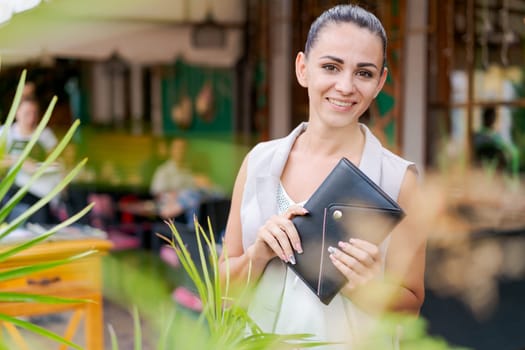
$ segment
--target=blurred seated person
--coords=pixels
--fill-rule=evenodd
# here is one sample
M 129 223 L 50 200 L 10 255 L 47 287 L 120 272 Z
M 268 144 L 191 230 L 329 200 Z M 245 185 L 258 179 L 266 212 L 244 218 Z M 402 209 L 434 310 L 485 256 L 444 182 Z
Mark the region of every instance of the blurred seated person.
M 519 167 L 519 151 L 513 144 L 505 140 L 497 129 L 496 124 L 497 116 L 495 107 L 491 106 L 485 108 L 482 112 L 481 128 L 474 134 L 473 144 L 474 152 L 474 158 L 477 164 L 481 164 L 488 163 L 493 165 L 496 169 L 509 171 L 513 174 L 517 174 Z
M 134 203 L 127 203 L 119 205 L 121 210 L 133 212 L 140 215 L 149 216 L 159 216 L 164 219 L 173 219 L 177 221 L 182 221 L 189 224 L 193 224 L 193 215 L 197 213 L 198 208 L 200 204 L 204 199 L 218 197 L 222 195 L 220 190 L 216 189 L 211 182 L 206 176 L 193 174 L 184 163 L 187 150 L 187 141 L 181 138 L 177 138 L 171 141 L 169 148 L 169 156 L 167 160 L 160 164 L 154 172 L 150 186 L 150 192 L 153 198 L 149 201 L 142 201 Z
M 169 158 L 163 163 L 158 166 L 153 175 L 150 187 L 150 192 L 155 200 L 151 205 L 161 218 L 174 220 L 174 224 L 193 260 L 198 271 L 202 271 L 198 239 L 195 233 L 194 220 L 194 215 L 207 233 L 210 228 L 204 220 L 209 219 L 216 241 L 221 237 L 226 225 L 230 203 L 229 199 L 224 197 L 224 193 L 216 188 L 208 177 L 192 173 L 185 164 L 185 158 L 187 154 L 187 140 L 177 138 L 172 140 L 168 150 Z M 173 239 L 171 230 L 165 222 L 159 222 L 153 225 L 150 247 L 153 252 L 159 252 L 162 259 L 175 268 L 179 265 L 177 256 L 171 246 L 166 246 L 165 239 L 169 240 Z M 180 305 L 197 312 L 202 311 L 202 303 L 197 294 L 197 289 L 185 271 L 182 280 L 172 294 L 173 299 Z M 208 261 L 209 250 L 204 247 L 205 261 Z M 164 240 L 156 235 L 164 236 Z M 218 248 L 221 242 L 216 242 Z
M 185 157 L 187 153 L 187 141 L 179 138 L 173 140 L 169 148 L 169 158 L 156 169 L 153 176 L 151 184 L 150 191 L 156 200 L 159 210 L 160 216 L 164 218 L 175 218 L 181 214 L 185 214 L 187 223 L 193 224 L 193 215 L 198 214 L 197 212 L 201 202 L 210 198 L 222 197 L 221 191 L 216 188 L 207 176 L 200 174 L 195 174 L 191 172 L 185 164 Z
M 26 94 L 21 101 L 15 117 L 15 121 L 7 131 L 6 148 L 7 152 L 2 160 L 2 167 L 10 167 L 14 165 L 33 135 L 40 120 L 40 109 L 39 104 L 35 97 L 30 94 Z M 38 140 L 32 149 L 28 157 L 24 162 L 22 167 L 16 178 L 14 183 L 2 201 L 4 205 L 19 189 L 27 184 L 33 174 L 37 171 L 40 162 L 43 162 L 47 157 L 49 153 L 57 144 L 57 140 L 54 134 L 50 128 L 46 127 L 40 135 Z M 61 179 L 60 168 L 58 164 L 52 165 L 44 172 L 40 178 L 32 184 L 25 195 L 14 209 L 8 218 L 9 221 L 15 218 L 46 195 Z M 28 222 L 43 223 L 51 223 L 55 221 L 50 209 L 50 204 L 48 203 L 28 218 Z M 2 126 L 0 131 L 1 133 L 4 127 Z

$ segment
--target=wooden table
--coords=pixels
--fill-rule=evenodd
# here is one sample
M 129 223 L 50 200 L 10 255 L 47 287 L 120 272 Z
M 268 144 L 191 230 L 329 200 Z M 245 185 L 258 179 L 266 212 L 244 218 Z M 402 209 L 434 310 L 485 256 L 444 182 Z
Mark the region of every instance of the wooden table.
M 97 253 L 87 256 L 75 261 L 21 278 L 0 282 L 0 290 L 20 292 L 58 297 L 88 299 L 94 301 L 90 303 L 58 304 L 23 303 L 0 303 L 0 313 L 15 316 L 33 316 L 68 311 L 73 311 L 65 331 L 64 338 L 71 340 L 84 317 L 85 350 L 100 350 L 104 348 L 103 329 L 103 310 L 101 264 L 101 258 L 113 246 L 109 240 L 96 238 L 90 239 L 64 240 L 43 242 L 0 263 L 0 270 L 63 259 L 90 250 L 97 250 Z M 19 349 L 27 349 L 25 343 L 15 327 L 11 324 L 3 323 L 3 325 L 14 339 Z M 66 345 L 61 345 L 58 349 L 66 349 Z M 0 244 L 0 250 L 5 249 Z

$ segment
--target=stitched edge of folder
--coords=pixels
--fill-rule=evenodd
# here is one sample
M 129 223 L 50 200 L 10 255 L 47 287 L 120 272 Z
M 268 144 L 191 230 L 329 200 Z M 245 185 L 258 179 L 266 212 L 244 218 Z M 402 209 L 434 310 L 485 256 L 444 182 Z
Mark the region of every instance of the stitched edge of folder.
M 321 282 L 323 267 L 324 256 L 325 234 L 327 208 L 324 208 L 323 225 L 322 232 L 321 253 L 320 263 L 319 274 L 317 290 L 317 295 L 320 296 Z

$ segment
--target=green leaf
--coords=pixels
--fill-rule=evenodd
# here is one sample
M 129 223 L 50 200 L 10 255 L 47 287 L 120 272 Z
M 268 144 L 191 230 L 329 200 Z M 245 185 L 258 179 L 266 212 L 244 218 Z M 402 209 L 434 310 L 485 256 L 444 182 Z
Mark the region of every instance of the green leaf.
M 85 299 L 81 299 L 63 298 L 48 296 L 33 294 L 22 293 L 8 292 L 4 292 L 0 291 L 0 302 L 26 303 L 33 303 L 56 304 L 68 304 L 89 303 L 93 303 L 93 301 Z
M 24 242 L 12 248 L 2 252 L 0 252 L 0 262 L 5 260 L 12 256 L 33 246 L 47 239 L 63 228 L 68 226 L 76 221 L 87 213 L 95 205 L 92 202 L 83 209 L 74 215 L 54 227 L 48 231 L 34 238 Z M 10 226 L 5 230 L 7 231 Z M 4 237 L 1 234 L 0 237 Z
M 175 317 L 175 313 L 174 312 L 170 312 L 167 319 L 165 324 L 161 331 L 161 332 L 157 346 L 157 350 L 164 350 L 168 349 L 167 347 L 167 343 L 168 335 L 172 328 L 174 324 Z
M 7 129 L 11 126 L 14 121 L 15 117 L 17 111 L 23 94 L 23 90 L 25 85 L 26 77 L 27 73 L 25 69 L 24 69 L 21 74 L 14 97 L 13 102 L 8 113 L 8 115 L 4 124 L 5 128 L 2 129 L 1 137 L 6 137 L 3 135 L 7 135 Z
M 7 135 L 10 128 L 15 118 L 16 112 L 20 103 L 22 96 L 26 78 L 26 70 L 23 70 L 15 94 L 14 99 L 7 117 L 0 134 L 0 159 L 4 159 L 4 158 L 7 153 Z M 12 182 L 6 181 L 2 181 L 0 184 L 0 200 L 4 197 Z M 0 169 L 2 172 L 6 169 Z
M 138 310 L 136 307 L 133 307 L 133 311 L 134 331 L 134 343 L 135 341 L 134 348 L 136 350 L 141 350 L 142 344 L 142 340 L 141 325 Z
M 14 220 L 12 224 L 16 227 L 36 211 L 42 207 L 52 199 L 70 183 L 83 167 L 87 161 L 87 159 L 83 159 L 44 197 L 37 202 L 28 210 Z M 24 186 L 19 189 L 15 194 L 0 211 L 0 222 L 3 221 L 8 214 L 27 192 L 30 187 L 43 173 L 50 164 L 49 162 L 46 166 L 41 166 Z M 55 151 L 63 149 L 66 146 L 61 143 L 59 143 L 60 148 L 55 149 Z M 44 163 L 45 163 L 50 159 L 49 157 L 53 157 L 53 152 L 48 158 Z
M 12 323 L 12 324 L 28 330 L 34 333 L 48 338 L 67 345 L 75 349 L 82 350 L 82 347 L 71 342 L 46 329 L 26 321 L 22 320 L 18 318 L 5 315 L 0 313 L 0 320 L 5 322 Z
M 27 144 L 15 163 L 8 172 L 7 176 L 2 181 L 2 186 L 0 186 L 0 198 L 3 198 L 13 183 L 17 174 L 21 169 L 23 164 L 27 158 L 33 147 L 37 142 L 42 132 L 48 124 L 50 118 L 57 99 L 53 97 L 46 111 Z M 25 186 L 13 196 L 20 199 L 24 193 L 26 193 L 29 186 Z M 0 213 L 0 223 L 5 219 L 5 212 L 2 210 Z
M 115 331 L 112 325 L 110 325 L 109 324 L 108 329 L 110 335 L 111 343 L 111 349 L 114 350 L 118 350 L 119 348 L 118 343 L 118 339 L 116 335 Z
M 30 187 L 60 155 L 72 138 L 80 122 L 76 120 L 55 148 L 31 177 L 28 183 L 19 190 L 5 205 L 0 208 L 0 223 L 4 224 L 5 219 L 26 193 Z M 9 189 L 13 184 L 25 161 L 48 123 L 57 100 L 54 96 L 31 138 L 14 165 L 10 167 L 6 174 L 2 174 L 0 184 L 0 199 L 4 198 Z M 6 236 L 19 226 L 31 215 L 46 204 L 68 185 L 80 171 L 88 159 L 84 159 L 60 181 L 58 185 L 30 208 L 0 230 L 0 239 Z M 6 249 L 0 252 L 0 261 L 4 261 L 10 257 L 44 241 L 62 228 L 74 222 L 84 215 L 93 207 L 92 203 L 73 216 L 41 235 L 30 240 Z M 94 249 L 65 259 L 14 268 L 0 272 L 0 280 L 6 280 L 25 276 L 29 274 L 61 265 L 94 254 Z M 81 299 L 70 299 L 39 295 L 2 291 L 0 295 L 0 301 L 6 302 L 62 304 L 67 303 L 84 303 L 92 301 Z M 20 78 L 12 105 L 0 135 L 0 158 L 4 158 L 7 152 L 7 134 L 12 125 L 21 100 L 26 77 L 26 70 L 24 70 Z M 26 321 L 0 313 L 0 321 L 9 322 L 17 326 L 67 345 L 72 348 L 81 349 L 81 347 L 43 328 Z M 0 349 L 4 347 L 0 343 Z
M 21 267 L 13 268 L 9 270 L 4 271 L 0 271 L 0 281 L 4 281 L 21 277 L 37 272 L 45 270 L 68 263 L 75 260 L 80 259 L 93 254 L 97 252 L 96 250 L 89 250 L 89 251 L 78 254 L 74 256 L 59 260 L 50 262 L 45 262 Z

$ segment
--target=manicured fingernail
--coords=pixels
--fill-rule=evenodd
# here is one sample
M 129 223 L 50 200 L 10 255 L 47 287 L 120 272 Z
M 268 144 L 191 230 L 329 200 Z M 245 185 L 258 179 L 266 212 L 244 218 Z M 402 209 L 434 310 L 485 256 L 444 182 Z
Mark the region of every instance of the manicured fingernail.
M 306 208 L 302 208 L 304 214 L 308 214 L 309 212 Z
M 296 261 L 294 255 L 290 255 L 288 261 L 289 259 L 289 262 L 293 265 L 297 264 L 296 263 Z
M 298 254 L 302 254 L 303 252 L 302 248 L 300 244 L 296 244 L 295 247 L 294 247 Z
M 336 251 L 336 249 L 334 247 L 330 246 L 329 245 L 328 249 L 327 249 L 330 254 L 334 254 Z

